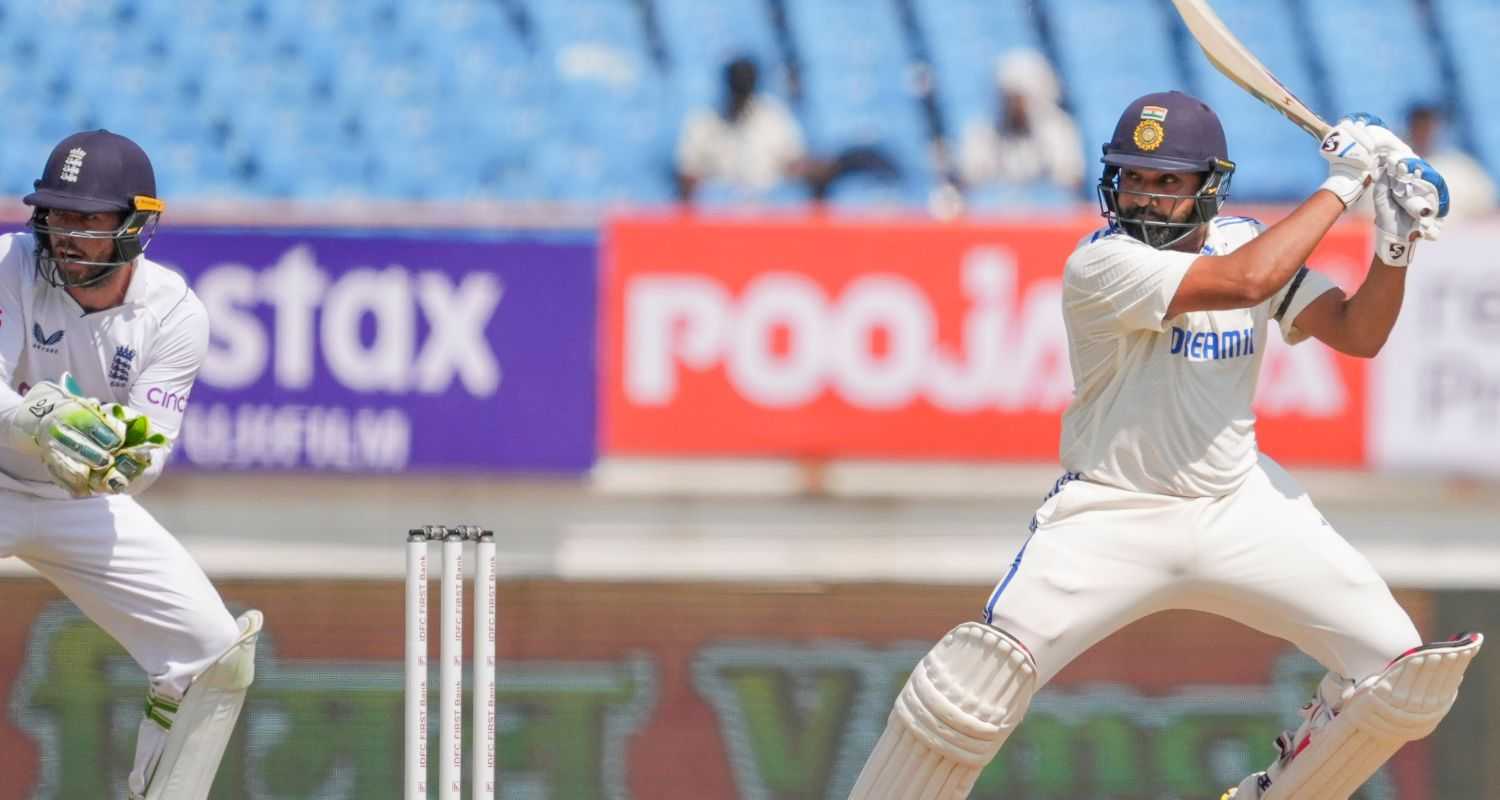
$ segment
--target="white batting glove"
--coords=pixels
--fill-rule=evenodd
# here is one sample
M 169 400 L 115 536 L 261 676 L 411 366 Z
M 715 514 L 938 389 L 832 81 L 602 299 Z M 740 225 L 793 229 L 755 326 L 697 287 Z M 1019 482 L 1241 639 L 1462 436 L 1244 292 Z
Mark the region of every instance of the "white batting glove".
M 1406 267 L 1409 263 L 1417 239 L 1421 237 L 1419 221 L 1400 204 L 1392 192 L 1392 180 L 1386 173 L 1382 171 L 1373 186 L 1373 204 L 1376 233 L 1376 256 L 1381 262 L 1394 267 Z
M 1432 240 L 1437 238 L 1439 222 L 1448 215 L 1450 203 L 1449 190 L 1443 177 L 1431 164 L 1417 157 L 1407 157 L 1393 161 L 1386 169 L 1391 178 L 1391 191 L 1398 201 L 1423 224 L 1423 237 Z M 1422 211 L 1428 209 L 1428 214 Z
M 1378 117 L 1370 117 L 1363 132 L 1375 147 L 1380 169 L 1396 177 L 1399 163 L 1409 160 L 1420 160 L 1410 146 L 1397 135 L 1383 126 Z M 1395 181 L 1392 185 L 1396 190 L 1396 199 L 1412 216 L 1422 219 L 1436 216 L 1440 218 L 1446 215 L 1446 204 L 1440 205 L 1436 189 L 1417 189 L 1402 186 L 1403 181 Z M 1426 169 L 1430 173 L 1432 168 L 1427 164 Z
M 1329 176 L 1320 187 L 1331 192 L 1341 200 L 1346 208 L 1354 204 L 1373 180 L 1373 176 L 1379 169 L 1379 158 L 1373 144 L 1364 131 L 1372 117 L 1364 113 L 1342 118 L 1321 141 L 1320 150 L 1322 157 L 1329 162 Z

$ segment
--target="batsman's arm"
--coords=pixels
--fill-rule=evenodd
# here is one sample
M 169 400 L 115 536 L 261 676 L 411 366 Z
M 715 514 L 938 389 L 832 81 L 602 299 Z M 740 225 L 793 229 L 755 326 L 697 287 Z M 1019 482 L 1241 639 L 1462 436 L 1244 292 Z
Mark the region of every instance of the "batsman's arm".
M 1353 204 L 1372 182 L 1380 159 L 1363 131 L 1368 125 L 1363 115 L 1341 119 L 1320 142 L 1320 155 L 1329 162 L 1329 177 L 1315 193 L 1290 214 L 1245 245 L 1222 256 L 1201 256 L 1190 266 L 1168 309 L 1167 318 L 1189 311 L 1252 307 L 1274 296 L 1291 279 L 1348 206 Z
M 1190 266 L 1168 308 L 1166 319 L 1189 311 L 1228 309 L 1253 307 L 1272 297 L 1295 275 L 1327 232 L 1344 212 L 1345 206 L 1339 198 L 1328 192 L 1318 191 L 1290 214 L 1238 249 L 1221 256 L 1200 256 Z
M 1363 282 L 1351 298 L 1338 289 L 1326 292 L 1301 311 L 1293 323 L 1298 331 L 1315 337 L 1342 353 L 1369 359 L 1379 353 L 1393 329 L 1404 298 L 1405 272 L 1419 240 L 1437 238 L 1441 218 L 1448 212 L 1448 189 L 1442 176 L 1426 162 L 1410 157 L 1398 160 L 1376 180 L 1373 192 L 1376 235 L 1375 255 Z M 1437 212 L 1425 218 L 1409 212 L 1401 199 L 1414 197 Z
M 1295 318 L 1295 328 L 1318 339 L 1339 352 L 1362 358 L 1374 358 L 1385 344 L 1398 316 L 1404 297 L 1405 269 L 1388 265 L 1373 258 L 1367 275 L 1353 296 L 1346 296 L 1342 290 L 1336 289 L 1326 292 L 1311 303 Z

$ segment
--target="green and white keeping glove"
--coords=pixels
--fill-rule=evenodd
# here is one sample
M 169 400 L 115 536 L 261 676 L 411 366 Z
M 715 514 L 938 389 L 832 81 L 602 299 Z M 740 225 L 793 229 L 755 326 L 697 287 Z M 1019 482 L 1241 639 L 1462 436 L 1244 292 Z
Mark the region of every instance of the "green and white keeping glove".
M 152 462 L 152 451 L 168 446 L 169 440 L 163 433 L 153 430 L 148 416 L 123 405 L 112 403 L 104 405 L 104 413 L 124 426 L 125 431 L 122 443 L 114 453 L 111 463 L 105 468 L 92 470 L 89 487 L 95 492 L 119 494 L 127 491 L 131 483 L 148 469 Z
M 42 382 L 31 388 L 23 397 L 23 407 L 16 416 L 14 425 L 23 438 L 36 446 L 53 480 L 76 498 L 92 494 L 91 475 L 94 470 L 111 467 L 115 452 L 126 440 L 126 424 L 114 416 L 105 414 L 99 402 L 84 395 L 71 375 L 65 372 L 57 382 Z

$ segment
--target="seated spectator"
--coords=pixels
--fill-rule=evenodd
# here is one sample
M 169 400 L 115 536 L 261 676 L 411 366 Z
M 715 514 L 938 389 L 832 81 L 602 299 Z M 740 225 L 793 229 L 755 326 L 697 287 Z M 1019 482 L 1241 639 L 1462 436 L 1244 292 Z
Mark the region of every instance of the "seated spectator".
M 765 195 L 784 181 L 807 177 L 810 168 L 800 127 L 786 107 L 776 98 L 757 91 L 758 69 L 754 61 L 740 56 L 729 63 L 724 70 L 726 92 L 722 109 L 701 109 L 690 115 L 680 134 L 677 150 L 677 170 L 679 194 L 684 202 L 690 202 L 701 184 L 708 181 L 723 182 L 750 196 Z
M 1084 175 L 1083 155 L 1080 136 L 1071 116 L 1059 106 L 1061 92 L 1057 76 L 1044 56 L 1034 49 L 1013 50 L 997 59 L 996 77 L 999 109 L 993 121 L 972 121 L 964 128 L 958 155 L 958 173 L 964 184 L 971 188 L 993 183 L 1027 184 L 1042 181 L 1073 192 L 1081 189 Z
M 1444 115 L 1437 106 L 1417 103 L 1407 114 L 1408 142 L 1416 153 L 1434 166 L 1444 177 L 1450 192 L 1450 219 L 1482 216 L 1493 212 L 1497 204 L 1495 183 L 1485 169 L 1476 159 L 1451 145 L 1443 134 Z

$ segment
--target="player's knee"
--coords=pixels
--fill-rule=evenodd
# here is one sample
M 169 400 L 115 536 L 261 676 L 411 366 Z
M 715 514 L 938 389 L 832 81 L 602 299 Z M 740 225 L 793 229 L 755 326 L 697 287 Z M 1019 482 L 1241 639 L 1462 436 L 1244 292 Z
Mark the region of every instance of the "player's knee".
M 191 651 L 183 654 L 182 661 L 191 675 L 200 673 L 231 648 L 241 637 L 241 627 L 226 609 L 220 608 L 200 614 L 190 631 Z
M 951 630 L 919 663 L 898 698 L 892 716 L 935 750 L 960 763 L 981 767 L 989 761 L 1024 715 L 1036 688 L 1037 669 L 1029 653 L 1017 640 L 996 627 L 968 621 Z

